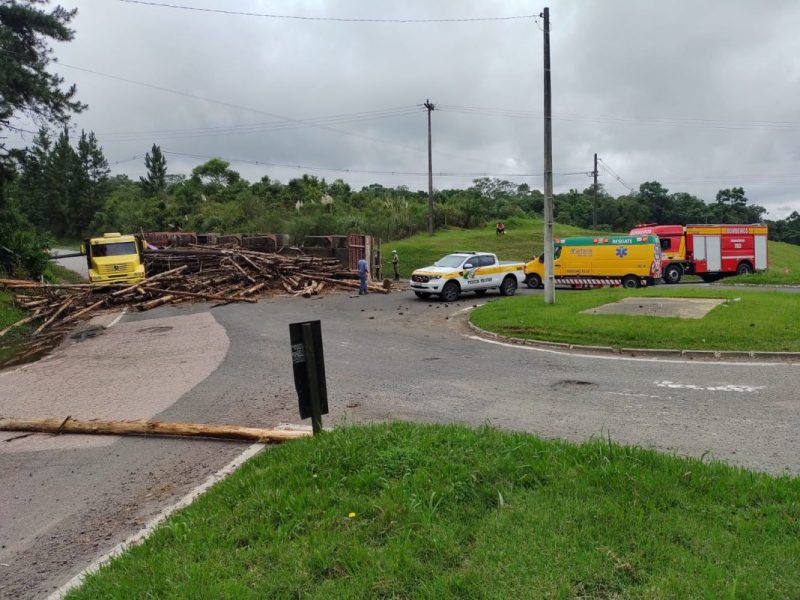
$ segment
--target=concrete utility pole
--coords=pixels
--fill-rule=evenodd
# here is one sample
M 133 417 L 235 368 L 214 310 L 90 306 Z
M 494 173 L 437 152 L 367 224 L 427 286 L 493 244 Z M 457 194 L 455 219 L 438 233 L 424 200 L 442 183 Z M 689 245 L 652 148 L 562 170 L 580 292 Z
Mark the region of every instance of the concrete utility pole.
M 544 22 L 544 163 L 544 263 L 545 269 L 544 292 L 544 299 L 546 304 L 555 304 L 555 299 L 553 224 L 553 177 L 552 154 L 552 125 L 551 92 L 550 42 L 549 35 L 550 31 L 549 8 L 545 7 L 540 15 Z
M 432 152 L 431 129 L 431 112 L 435 109 L 435 105 L 427 99 L 423 106 L 427 109 L 428 129 L 428 214 L 428 233 L 433 236 L 434 230 L 433 188 L 432 181 Z
M 597 153 L 594 153 L 594 159 L 593 180 L 593 201 L 592 206 L 593 228 L 597 229 L 597 196 L 598 174 L 598 162 Z

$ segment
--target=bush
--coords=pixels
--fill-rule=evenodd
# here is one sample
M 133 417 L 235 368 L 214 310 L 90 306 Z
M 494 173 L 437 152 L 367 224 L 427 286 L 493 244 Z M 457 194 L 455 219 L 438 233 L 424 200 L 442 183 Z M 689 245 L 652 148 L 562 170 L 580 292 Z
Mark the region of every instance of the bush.
M 48 265 L 48 256 L 47 249 L 51 241 L 49 237 L 36 230 L 14 206 L 8 206 L 0 209 L 0 273 L 14 278 L 38 278 L 43 274 Z

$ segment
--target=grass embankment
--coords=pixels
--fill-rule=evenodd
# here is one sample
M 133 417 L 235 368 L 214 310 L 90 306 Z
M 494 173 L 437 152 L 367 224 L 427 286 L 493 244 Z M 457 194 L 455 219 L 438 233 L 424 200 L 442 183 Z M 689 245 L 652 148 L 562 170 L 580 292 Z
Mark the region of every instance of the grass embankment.
M 557 293 L 556 305 L 545 305 L 541 295 L 517 297 L 481 306 L 470 314 L 471 321 L 480 328 L 508 336 L 570 343 L 619 347 L 722 350 L 800 351 L 800 295 L 787 292 L 713 289 L 679 289 L 662 286 L 641 290 L 605 289 Z M 584 310 L 616 301 L 628 296 L 707 298 L 723 298 L 731 300 L 713 309 L 703 319 L 595 314 L 579 314 Z
M 81 274 L 66 268 L 54 262 L 49 264 L 45 273 L 45 278 L 52 283 L 58 283 L 73 284 L 86 283 L 86 281 Z
M 546 598 L 787 598 L 800 596 L 800 479 L 775 478 L 718 464 L 679 458 L 596 440 L 581 446 L 488 429 L 397 424 L 338 429 L 319 438 L 288 443 L 264 452 L 156 531 L 151 538 L 94 575 L 69 599 L 110 598 Z
M 528 261 L 543 250 L 543 224 L 542 220 L 526 219 L 514 219 L 505 223 L 507 228 L 505 235 L 496 235 L 494 223 L 482 228 L 470 229 L 440 229 L 432 237 L 424 232 L 399 241 L 387 242 L 383 244 L 384 275 L 391 275 L 391 250 L 397 249 L 401 262 L 401 277 L 408 278 L 415 269 L 427 266 L 446 255 L 456 251 L 478 251 L 495 252 L 502 261 Z M 569 226 L 555 224 L 555 236 L 592 235 L 590 231 Z
M 16 351 L 19 345 L 27 336 L 30 331 L 30 327 L 24 325 L 13 329 L 0 338 L 0 365 L 4 364 Z M 0 330 L 22 319 L 26 316 L 26 312 L 14 306 L 12 302 L 12 294 L 8 292 L 0 291 Z

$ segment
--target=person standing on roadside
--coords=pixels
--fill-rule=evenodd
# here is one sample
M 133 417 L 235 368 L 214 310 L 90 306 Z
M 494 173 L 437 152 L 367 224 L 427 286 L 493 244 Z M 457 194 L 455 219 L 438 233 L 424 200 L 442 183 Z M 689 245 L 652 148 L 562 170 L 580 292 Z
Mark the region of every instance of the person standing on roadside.
M 396 282 L 400 280 L 399 269 L 399 258 L 398 254 L 396 250 L 392 250 L 392 260 L 391 260 L 393 268 L 394 274 L 394 281 Z
M 367 286 L 367 280 L 369 273 L 369 266 L 368 262 L 366 258 L 362 258 L 358 261 L 357 266 L 359 278 L 359 295 L 365 295 L 368 293 Z

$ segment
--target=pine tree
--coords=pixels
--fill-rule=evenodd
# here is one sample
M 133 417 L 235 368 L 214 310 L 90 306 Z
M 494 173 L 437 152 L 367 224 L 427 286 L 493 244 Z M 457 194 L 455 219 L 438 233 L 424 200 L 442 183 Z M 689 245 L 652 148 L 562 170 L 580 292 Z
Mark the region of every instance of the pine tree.
M 166 189 L 166 181 L 167 173 L 166 160 L 159 146 L 153 143 L 151 151 L 145 155 L 145 165 L 147 172 L 146 177 L 140 177 L 140 184 L 146 196 L 158 196 L 164 193 Z

